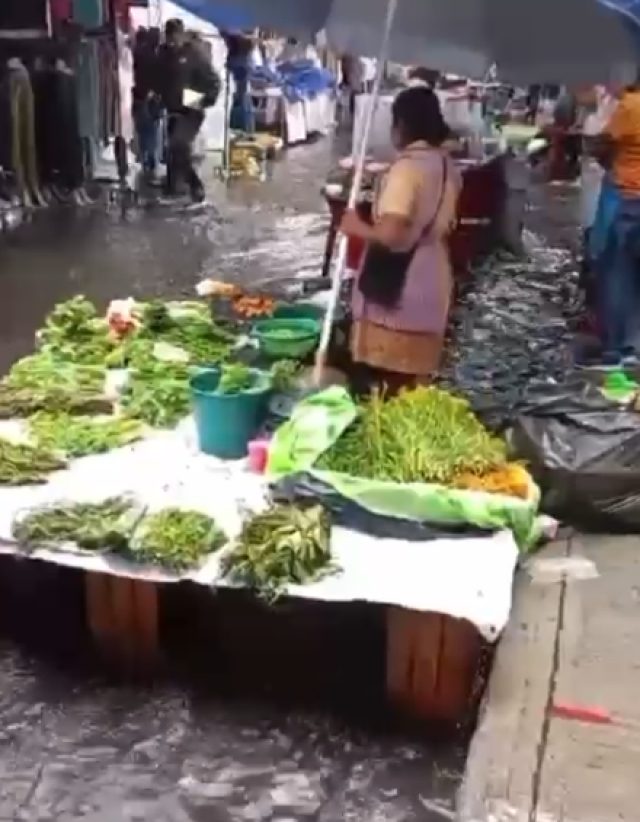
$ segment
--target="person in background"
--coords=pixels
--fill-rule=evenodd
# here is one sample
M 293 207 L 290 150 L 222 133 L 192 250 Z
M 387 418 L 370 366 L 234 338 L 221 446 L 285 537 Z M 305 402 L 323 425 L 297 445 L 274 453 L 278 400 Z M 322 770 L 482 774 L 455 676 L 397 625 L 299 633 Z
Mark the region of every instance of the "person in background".
M 529 85 L 526 100 L 526 118 L 528 124 L 535 125 L 540 103 L 542 91 L 542 86 L 539 84 Z
M 369 384 L 386 386 L 391 391 L 419 382 L 427 382 L 440 367 L 453 284 L 447 238 L 454 224 L 461 181 L 458 171 L 443 146 L 450 134 L 434 92 L 425 86 L 403 90 L 392 105 L 392 142 L 399 153 L 382 184 L 374 209 L 374 222 L 370 226 L 354 211 L 347 212 L 340 227 L 344 234 L 364 240 L 368 247 L 353 290 L 353 324 L 351 338 L 351 357 L 363 367 L 365 381 Z M 397 291 L 393 301 L 381 296 L 390 288 Z M 382 264 L 375 268 L 376 256 Z
M 578 102 L 586 113 L 582 127 L 582 149 L 580 163 L 580 223 L 582 230 L 582 258 L 580 283 L 585 296 L 585 304 L 592 320 L 590 326 L 593 331 L 600 326 L 600 319 L 598 315 L 598 293 L 596 273 L 591 254 L 591 232 L 596 219 L 600 195 L 606 171 L 591 151 L 596 146 L 617 105 L 617 99 L 601 86 L 581 89 L 577 95 Z
M 609 121 L 594 148 L 594 152 L 608 171 L 604 178 L 589 244 L 598 283 L 600 320 L 602 325 L 602 356 L 598 366 L 602 368 L 635 367 L 640 365 L 640 78 L 623 91 Z
M 576 94 L 568 89 L 563 89 L 560 93 L 555 104 L 553 115 L 553 127 L 556 133 L 560 135 L 560 146 L 563 154 L 564 170 L 560 169 L 560 177 L 576 178 L 580 172 L 579 164 L 581 149 L 581 136 L 578 129 L 580 109 Z
M 249 92 L 249 80 L 252 54 L 254 47 L 254 38 L 251 33 L 241 32 L 222 31 L 221 34 L 227 47 L 227 54 L 226 65 L 228 73 L 234 80 L 234 92 L 230 120 L 230 127 L 235 130 L 251 134 L 255 131 L 255 122 L 252 101 Z
M 158 50 L 160 42 L 160 33 L 158 29 L 140 29 L 136 35 L 133 51 L 134 83 L 133 90 L 133 117 L 136 133 L 140 160 L 144 174 L 151 182 L 155 179 L 159 165 L 162 139 L 162 103 L 156 92 Z
M 422 86 L 435 90 L 440 78 L 440 72 L 420 66 L 410 70 L 408 74 L 408 83 L 409 87 Z
M 158 58 L 158 86 L 161 98 L 167 112 L 168 123 L 167 130 L 168 141 L 166 193 L 171 196 L 179 193 L 180 182 L 186 182 L 194 202 L 202 202 L 205 197 L 204 186 L 194 167 L 193 145 L 204 120 L 205 108 L 215 105 L 220 89 L 220 81 L 202 49 L 187 38 L 183 23 L 177 19 L 171 19 L 165 25 L 165 42 L 160 48 Z
M 352 119 L 355 115 L 356 97 L 363 91 L 364 66 L 361 60 L 358 56 L 350 54 L 344 54 L 341 59 L 341 66 L 342 86 L 347 91 L 348 97 L 348 106 L 349 114 Z

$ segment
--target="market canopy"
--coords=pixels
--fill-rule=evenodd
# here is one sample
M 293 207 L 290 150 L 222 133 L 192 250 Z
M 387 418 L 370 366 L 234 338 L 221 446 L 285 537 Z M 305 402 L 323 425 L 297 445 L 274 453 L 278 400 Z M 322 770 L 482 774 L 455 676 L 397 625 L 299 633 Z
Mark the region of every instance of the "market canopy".
M 629 78 L 638 60 L 638 45 L 628 33 L 629 21 L 636 25 L 640 0 L 398 0 L 388 58 L 406 64 L 416 63 L 471 77 L 482 77 L 493 64 L 497 64 L 501 78 L 514 83 L 546 82 L 587 83 Z M 324 29 L 329 44 L 337 50 L 367 56 L 378 55 L 388 0 L 178 0 L 180 6 L 221 27 L 232 28 L 266 27 L 308 40 Z

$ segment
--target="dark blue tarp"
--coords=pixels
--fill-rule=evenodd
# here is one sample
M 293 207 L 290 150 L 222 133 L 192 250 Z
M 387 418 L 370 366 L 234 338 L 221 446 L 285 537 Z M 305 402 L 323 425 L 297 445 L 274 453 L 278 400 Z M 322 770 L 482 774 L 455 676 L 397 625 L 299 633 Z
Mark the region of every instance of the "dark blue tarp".
M 232 2 L 228 4 L 215 2 L 211 0 L 173 0 L 175 5 L 205 21 L 221 29 L 226 29 L 232 31 L 237 31 L 254 28 L 257 24 L 251 18 L 251 14 L 238 8 L 236 3 Z

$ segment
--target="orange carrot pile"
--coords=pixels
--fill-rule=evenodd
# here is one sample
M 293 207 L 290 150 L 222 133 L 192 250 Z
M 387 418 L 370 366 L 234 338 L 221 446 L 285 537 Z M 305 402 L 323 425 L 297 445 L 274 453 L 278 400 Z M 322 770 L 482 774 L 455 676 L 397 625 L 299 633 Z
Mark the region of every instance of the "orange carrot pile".
M 276 304 L 273 298 L 266 296 L 258 296 L 243 295 L 234 299 L 233 306 L 237 314 L 245 318 L 271 316 L 275 308 Z

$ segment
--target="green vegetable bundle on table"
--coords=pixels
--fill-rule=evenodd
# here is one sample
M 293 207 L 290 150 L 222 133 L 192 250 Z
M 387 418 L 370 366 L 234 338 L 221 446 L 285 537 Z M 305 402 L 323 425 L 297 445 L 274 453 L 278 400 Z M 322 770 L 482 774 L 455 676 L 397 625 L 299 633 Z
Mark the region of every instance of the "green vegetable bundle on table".
M 214 519 L 200 512 L 178 508 L 166 508 L 156 512 L 146 514 L 138 524 L 129 545 L 131 557 L 138 562 L 160 565 L 172 570 L 181 571 L 196 567 L 201 561 L 224 545 L 226 538 Z
M 221 560 L 222 573 L 232 582 L 252 588 L 271 602 L 285 592 L 289 585 L 303 585 L 315 582 L 334 570 L 330 546 L 331 524 L 329 514 L 320 506 L 304 509 L 293 505 L 279 504 L 271 507 L 265 512 L 254 515 L 244 526 L 236 544 Z
M 362 405 L 357 420 L 319 460 L 316 467 L 366 479 L 389 481 L 400 484 L 417 483 L 432 483 L 453 487 L 470 488 L 525 497 L 528 490 L 521 467 L 508 464 L 507 449 L 503 440 L 490 434 L 479 421 L 466 401 L 436 387 L 421 387 L 403 391 L 397 396 L 386 400 L 382 395 L 375 395 Z
M 84 550 L 96 552 L 104 550 L 121 551 L 126 546 L 128 537 L 135 525 L 134 513 L 135 509 L 134 503 L 124 497 L 113 497 L 98 503 L 62 503 L 35 509 L 18 518 L 13 526 L 13 535 L 20 546 L 27 548 L 46 547 L 50 548 L 73 544 Z
M 141 438 L 145 431 L 139 421 L 118 417 L 102 418 L 75 416 L 63 413 L 52 414 L 45 412 L 40 412 L 30 418 L 28 423 L 30 435 L 38 446 L 74 458 L 98 454 L 129 444 Z
M 61 457 L 44 448 L 13 442 L 4 438 L 0 438 L 0 486 L 17 486 L 46 483 L 50 473 L 67 467 L 66 461 Z

